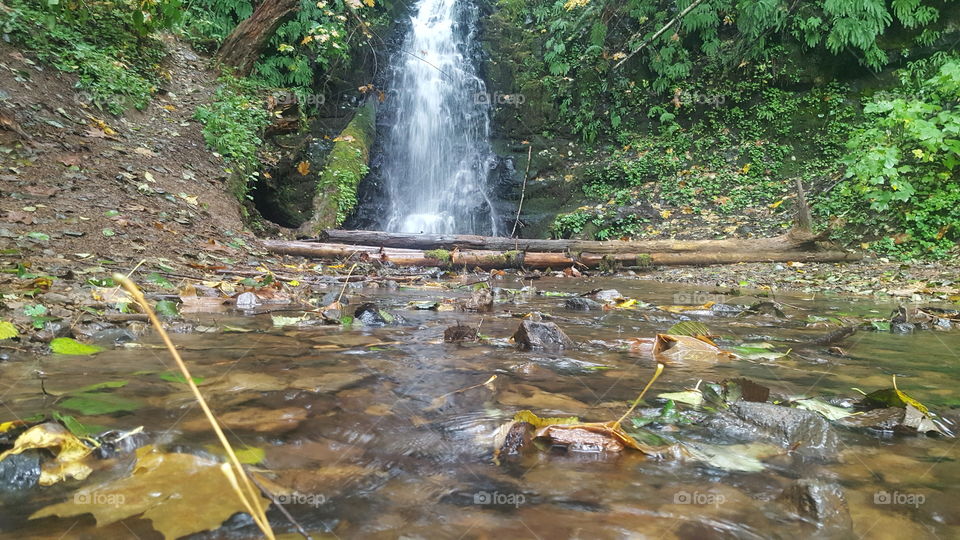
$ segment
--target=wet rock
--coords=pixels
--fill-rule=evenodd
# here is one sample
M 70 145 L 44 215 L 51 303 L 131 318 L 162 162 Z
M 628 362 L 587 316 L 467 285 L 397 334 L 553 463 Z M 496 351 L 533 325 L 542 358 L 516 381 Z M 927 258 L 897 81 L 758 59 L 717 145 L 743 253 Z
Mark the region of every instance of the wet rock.
M 0 492 L 7 491 L 17 491 L 31 488 L 38 484 L 40 473 L 40 453 L 36 450 L 29 450 L 18 454 L 13 454 L 0 461 Z
M 717 303 L 710 306 L 709 311 L 718 315 L 737 315 L 747 310 L 747 306 L 732 304 Z
M 44 323 L 44 328 L 33 335 L 33 340 L 45 343 L 48 343 L 58 337 L 66 337 L 70 335 L 70 329 L 69 325 L 63 322 L 55 321 Z
M 354 312 L 355 319 L 361 323 L 368 326 L 383 326 L 389 324 L 398 324 L 403 322 L 403 319 L 396 315 L 380 309 L 373 303 L 363 303 Z
M 833 459 L 838 454 L 840 441 L 836 432 L 826 419 L 815 412 L 794 408 L 764 403 L 742 401 L 731 404 L 729 410 L 712 415 L 704 424 L 711 434 L 739 442 L 766 441 L 789 449 L 800 456 L 823 460 Z
M 524 320 L 520 325 L 512 337 L 519 348 L 526 350 L 534 349 L 553 350 L 560 350 L 575 347 L 574 343 L 555 323 Z
M 572 297 L 565 300 L 565 308 L 572 310 L 582 311 L 586 311 L 602 309 L 602 304 L 588 298 L 578 297 Z
M 237 296 L 236 301 L 236 305 L 237 309 L 246 310 L 250 310 L 261 304 L 260 303 L 258 296 L 251 292 L 244 292 Z
M 321 298 L 320 303 L 321 306 L 328 306 L 338 301 L 343 305 L 349 305 L 349 298 L 345 295 L 341 296 L 340 291 L 332 291 L 327 293 Z
M 469 299 L 464 302 L 463 306 L 467 311 L 489 312 L 493 310 L 494 297 L 491 289 L 487 287 L 483 287 L 474 291 Z
M 179 322 L 168 325 L 167 331 L 171 333 L 189 333 L 194 331 L 194 325 L 190 323 L 186 322 Z
M 95 334 L 105 329 L 112 328 L 112 325 L 100 322 L 93 322 L 89 323 L 75 325 L 71 330 L 72 338 L 86 340 L 91 338 Z
M 915 326 L 913 323 L 903 322 L 896 322 L 891 324 L 891 332 L 899 334 L 907 334 L 915 332 Z
M 897 407 L 888 407 L 875 409 L 858 414 L 849 416 L 844 418 L 839 421 L 842 425 L 857 429 L 872 429 L 880 431 L 892 431 L 900 424 L 904 417 L 904 409 Z
M 820 537 L 848 537 L 852 531 L 852 521 L 842 489 L 838 484 L 816 479 L 799 479 L 783 491 L 778 500 L 787 505 L 799 515 L 816 523 L 817 527 L 823 530 Z
M 98 436 L 100 443 L 95 452 L 98 459 L 107 459 L 116 457 L 123 454 L 128 454 L 145 445 L 150 441 L 149 435 L 142 431 L 135 433 L 123 431 L 112 430 L 103 433 Z
M 469 326 L 457 324 L 457 325 L 446 328 L 444 332 L 444 342 L 450 342 L 475 341 L 477 338 L 477 329 Z
M 599 301 L 605 303 L 614 303 L 618 298 L 622 298 L 621 294 L 618 290 L 614 289 L 609 289 L 605 290 L 601 290 L 594 294 L 594 297 Z
M 136 341 L 136 336 L 131 332 L 125 329 L 119 328 L 108 328 L 95 332 L 90 336 L 90 340 L 95 344 L 108 347 L 125 343 Z

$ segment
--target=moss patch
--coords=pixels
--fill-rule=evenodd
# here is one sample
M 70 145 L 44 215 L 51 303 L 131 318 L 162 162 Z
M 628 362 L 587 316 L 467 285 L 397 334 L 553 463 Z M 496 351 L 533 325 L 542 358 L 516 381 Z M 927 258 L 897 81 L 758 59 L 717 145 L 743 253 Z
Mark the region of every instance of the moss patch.
M 309 221 L 302 226 L 301 230 L 309 234 L 317 234 L 324 229 L 339 226 L 354 209 L 357 203 L 357 187 L 368 171 L 370 151 L 375 135 L 375 122 L 376 114 L 375 105 L 371 102 L 359 108 L 351 121 L 336 139 L 322 171 L 317 175 L 317 189 L 313 202 L 313 215 Z
M 450 251 L 443 249 L 437 249 L 433 250 L 425 251 L 424 254 L 427 258 L 432 258 L 444 263 L 451 263 L 452 257 Z

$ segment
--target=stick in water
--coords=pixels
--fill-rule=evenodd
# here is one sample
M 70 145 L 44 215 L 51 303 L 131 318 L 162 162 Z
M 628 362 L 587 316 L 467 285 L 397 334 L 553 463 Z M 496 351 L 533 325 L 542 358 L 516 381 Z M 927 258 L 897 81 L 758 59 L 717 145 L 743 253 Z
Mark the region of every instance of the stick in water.
M 618 428 L 623 420 L 629 416 L 642 400 L 645 394 L 660 375 L 664 368 L 664 364 L 658 363 L 655 373 L 642 391 L 625 414 L 614 423 L 614 429 Z
M 268 539 L 273 540 L 275 536 L 267 519 L 265 511 L 261 504 L 259 491 L 254 488 L 234 451 L 205 400 L 196 385 L 188 369 L 149 303 L 134 282 L 124 275 L 116 272 L 112 278 L 120 283 L 141 307 L 162 339 L 178 366 L 187 383 L 216 434 L 228 457 L 232 468 L 225 468 L 225 474 L 244 506 L 264 535 Z

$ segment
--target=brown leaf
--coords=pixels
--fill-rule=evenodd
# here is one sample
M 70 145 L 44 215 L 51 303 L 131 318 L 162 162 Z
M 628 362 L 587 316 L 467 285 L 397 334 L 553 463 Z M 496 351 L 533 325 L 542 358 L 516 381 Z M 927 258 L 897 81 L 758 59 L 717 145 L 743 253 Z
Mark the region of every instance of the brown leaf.
M 79 153 L 68 153 L 64 154 L 57 158 L 57 161 L 61 163 L 66 166 L 80 166 L 82 159 L 82 155 Z
M 93 514 L 99 527 L 137 516 L 150 520 L 154 528 L 169 540 L 217 528 L 234 514 L 245 511 L 245 507 L 235 493 L 217 461 L 185 453 L 162 453 L 150 446 L 137 450 L 137 461 L 131 476 L 81 489 L 65 502 L 45 507 L 31 515 L 30 519 L 52 516 L 73 517 L 88 513 Z M 271 503 L 261 497 L 260 504 L 265 508 Z
M 673 361 L 714 362 L 731 359 L 734 355 L 720 349 L 716 346 L 694 337 L 678 335 L 657 334 L 653 349 L 653 355 L 659 361 L 668 363 Z
M 34 217 L 31 213 L 11 210 L 7 212 L 5 218 L 8 222 L 15 223 L 20 223 L 28 225 L 34 223 Z
M 310 170 L 310 165 L 309 161 L 301 161 L 297 166 L 297 170 L 299 174 L 305 176 L 309 174 Z
M 52 187 L 28 186 L 23 190 L 34 196 L 47 198 L 51 197 L 58 192 L 58 188 L 51 186 Z

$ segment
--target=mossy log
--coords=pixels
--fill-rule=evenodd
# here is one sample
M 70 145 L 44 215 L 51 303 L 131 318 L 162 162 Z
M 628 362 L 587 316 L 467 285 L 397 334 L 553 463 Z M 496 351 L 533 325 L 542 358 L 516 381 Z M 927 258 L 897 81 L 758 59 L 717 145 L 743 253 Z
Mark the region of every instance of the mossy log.
M 335 139 L 322 170 L 315 173 L 317 177 L 316 190 L 313 199 L 313 216 L 298 229 L 301 234 L 312 236 L 318 235 L 325 229 L 338 226 L 354 209 L 357 203 L 357 187 L 367 172 L 370 158 L 370 151 L 375 138 L 376 100 L 370 99 L 362 106 L 358 108 L 353 118 Z
M 859 260 L 860 254 L 838 250 L 805 251 L 795 250 L 755 250 L 751 249 L 676 253 L 636 252 L 623 252 L 614 254 L 586 253 L 535 252 L 515 250 L 425 250 L 312 242 L 267 240 L 265 244 L 268 250 L 276 253 L 328 260 L 355 259 L 392 264 L 398 266 L 424 266 L 481 268 L 488 269 L 515 268 L 564 268 L 575 265 L 590 268 L 618 265 L 625 267 L 644 267 L 660 265 L 690 265 L 699 266 L 745 262 L 843 262 Z

